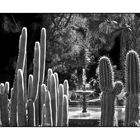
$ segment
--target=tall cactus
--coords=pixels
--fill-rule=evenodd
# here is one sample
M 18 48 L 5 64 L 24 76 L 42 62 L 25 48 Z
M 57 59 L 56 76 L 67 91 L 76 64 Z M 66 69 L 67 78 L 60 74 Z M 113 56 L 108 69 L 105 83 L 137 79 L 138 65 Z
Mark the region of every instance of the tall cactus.
M 137 122 L 138 120 L 139 110 L 138 106 L 139 108 L 139 97 L 138 95 L 140 91 L 139 87 L 140 85 L 140 62 L 139 57 L 137 53 L 134 51 L 132 50 L 128 52 L 126 57 L 125 68 L 125 73 L 126 87 L 126 91 L 128 96 L 126 101 L 126 105 L 125 120 L 125 125 L 128 126 L 131 122 L 135 121 Z
M 109 58 L 104 56 L 104 57 L 101 58 L 99 62 L 99 84 L 100 88 L 103 93 L 101 99 L 101 126 L 113 126 L 114 124 L 114 110 L 115 110 L 114 108 L 115 96 L 121 92 L 122 88 L 123 87 L 121 82 L 115 82 L 114 84 L 114 74 L 111 63 L 109 59 Z
M 41 32 L 40 43 L 40 52 L 41 50 L 40 54 L 41 52 L 40 57 L 40 75 L 39 90 L 39 94 L 38 98 L 39 102 L 38 101 L 39 105 L 38 103 L 39 109 L 39 124 L 41 124 L 41 111 L 42 107 L 41 96 L 41 86 L 44 82 L 45 69 L 46 55 L 46 32 L 45 28 L 42 28 Z
M 37 98 L 38 96 L 39 83 L 40 79 L 40 46 L 39 42 L 37 42 L 35 43 L 34 54 L 34 58 L 33 62 L 34 60 L 33 64 L 34 62 L 33 75 L 33 89 L 31 94 L 31 98 L 34 102 Z
M 10 116 L 10 126 L 17 126 L 17 120 L 16 116 L 17 110 L 17 71 L 18 69 L 22 69 L 24 71 L 25 62 L 26 54 L 27 38 L 27 29 L 24 27 L 22 30 L 22 32 L 19 39 L 19 53 L 17 63 L 15 74 L 15 77 L 13 87 L 13 93 L 11 99 L 11 106 L 10 113 L 11 111 Z

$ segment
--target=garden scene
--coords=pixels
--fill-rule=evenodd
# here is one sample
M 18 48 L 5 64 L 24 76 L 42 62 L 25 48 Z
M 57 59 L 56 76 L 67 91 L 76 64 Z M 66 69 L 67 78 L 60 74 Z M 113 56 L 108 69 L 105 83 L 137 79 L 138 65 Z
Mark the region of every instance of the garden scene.
M 136 127 L 140 126 L 140 112 L 139 108 L 140 104 L 139 98 L 140 92 L 140 14 L 123 14 L 87 13 L 56 13 L 58 14 L 52 13 L 19 13 L 0 13 L 0 35 L 1 41 L 0 62 L 0 126 L 5 127 Z

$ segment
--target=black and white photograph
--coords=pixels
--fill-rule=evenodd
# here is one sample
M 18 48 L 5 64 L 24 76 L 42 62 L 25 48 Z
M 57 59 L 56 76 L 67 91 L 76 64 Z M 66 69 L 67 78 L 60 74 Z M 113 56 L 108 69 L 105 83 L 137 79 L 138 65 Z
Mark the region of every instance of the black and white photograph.
M 0 36 L 1 40 L 0 69 L 0 123 L 1 127 L 35 127 L 91 127 L 133 127 L 140 126 L 139 103 L 140 79 L 140 62 L 139 58 L 140 50 L 140 14 L 136 13 L 0 13 Z
M 61 8 L 56 1 L 53 6 L 48 3 L 41 3 L 41 11 L 35 9 L 34 2 L 30 3 L 24 2 L 19 3 L 24 10 L 20 11 L 20 7 L 15 5 L 18 10 L 16 12 L 8 9 L 0 11 L 0 128 L 3 132 L 4 128 L 10 135 L 14 135 L 25 140 L 27 137 L 34 140 L 43 139 L 51 139 L 54 135 L 56 139 L 74 139 L 74 140 L 106 138 L 117 139 L 121 137 L 124 139 L 121 134 L 122 133 L 129 137 L 129 134 L 134 135 L 132 129 L 138 134 L 138 130 L 140 126 L 140 11 L 127 11 L 115 10 L 118 5 L 113 7 L 106 2 L 107 6 L 114 11 L 102 11 L 101 7 L 97 7 L 93 4 L 96 10 L 81 10 L 80 2 L 76 7 L 75 2 L 67 3 L 72 10 L 60 10 Z M 45 4 L 48 4 L 48 7 L 55 7 L 54 10 L 45 10 Z M 60 5 L 66 9 L 66 5 L 60 4 Z M 106 7 L 102 2 L 102 7 Z M 32 136 L 28 137 L 27 133 Z M 97 134 L 97 138 L 93 136 Z M 120 2 L 120 7 L 123 7 Z M 28 5 L 26 10 L 25 5 Z M 75 10 L 75 8 L 80 10 Z

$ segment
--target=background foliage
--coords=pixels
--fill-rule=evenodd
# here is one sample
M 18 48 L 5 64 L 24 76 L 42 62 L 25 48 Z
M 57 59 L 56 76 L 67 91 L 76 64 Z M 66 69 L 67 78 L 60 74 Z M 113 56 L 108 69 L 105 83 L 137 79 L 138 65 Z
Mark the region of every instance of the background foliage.
M 82 69 L 85 68 L 86 70 L 87 82 L 91 83 L 91 88 L 95 88 L 98 82 L 94 83 L 94 81 L 98 81 L 96 72 L 98 63 L 99 57 L 105 55 L 109 56 L 111 60 L 113 65 L 116 66 L 115 71 L 115 78 L 123 80 L 124 57 L 127 51 L 133 48 L 136 51 L 140 52 L 139 46 L 140 42 L 140 21 L 139 14 L 112 14 L 100 13 L 76 14 L 72 13 L 42 14 L 23 14 L 13 13 L 6 14 L 2 13 L 4 14 L 0 14 L 0 36 L 1 40 L 0 63 L 0 76 L 2 77 L 0 82 L 7 81 L 13 82 L 14 70 L 15 69 L 18 49 L 18 41 L 21 30 L 23 26 L 26 26 L 28 30 L 28 74 L 32 72 L 32 66 L 33 52 L 34 44 L 36 40 L 40 41 L 40 31 L 42 27 L 46 27 L 47 37 L 47 55 L 46 68 L 52 68 L 54 72 L 58 72 L 59 76 L 60 82 L 64 81 L 64 79 L 68 79 L 71 91 L 73 89 L 80 88 L 82 83 Z M 2 54 L 6 54 L 5 56 Z M 47 70 L 46 73 L 47 76 Z

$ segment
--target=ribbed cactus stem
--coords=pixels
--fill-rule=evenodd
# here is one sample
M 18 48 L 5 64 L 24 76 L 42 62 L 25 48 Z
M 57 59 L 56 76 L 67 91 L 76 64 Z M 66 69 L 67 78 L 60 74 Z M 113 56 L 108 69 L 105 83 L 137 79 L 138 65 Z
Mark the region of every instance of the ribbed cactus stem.
M 69 87 L 68 80 L 64 80 L 64 85 L 63 83 L 64 87 L 64 94 L 67 95 L 67 96 L 69 100 Z
M 109 59 L 110 58 L 108 58 L 104 56 L 104 57 L 101 58 L 99 62 L 99 82 L 100 88 L 102 92 L 101 103 L 101 126 L 113 126 L 114 124 L 114 113 L 115 109 L 114 108 L 115 102 L 115 98 L 117 94 L 119 94 L 120 91 L 121 93 L 121 86 L 122 88 L 121 84 L 123 83 L 119 82 L 115 82 L 114 84 L 114 75 L 111 63 Z
M 31 127 L 36 126 L 35 123 L 35 107 L 34 103 L 30 98 L 27 102 L 28 118 L 28 126 Z
M 104 91 L 109 92 L 107 91 L 112 91 L 113 89 L 114 74 L 112 66 L 109 58 L 105 56 L 104 56 L 100 58 L 99 63 L 99 82 L 100 80 L 99 85 L 101 90 Z
M 26 126 L 26 112 L 25 108 L 24 95 L 24 86 L 23 71 L 20 69 L 18 69 L 17 76 L 17 122 L 18 126 Z
M 47 105 L 43 104 L 41 114 L 42 112 L 41 117 L 41 126 L 47 126 L 46 119 L 47 119 L 46 116 L 47 115 L 46 106 Z
M 40 43 L 40 49 L 41 53 L 40 58 L 40 85 L 44 82 L 45 68 L 46 54 L 46 32 L 45 28 L 42 28 L 41 32 Z
M 66 125 L 67 127 L 69 122 L 68 113 L 68 99 L 66 95 L 63 96 L 64 100 L 63 98 L 64 101 L 63 106 L 63 113 L 62 126 L 66 127 Z
M 48 70 L 47 81 L 47 88 L 50 92 L 51 85 L 50 87 L 51 84 L 51 80 L 50 82 L 51 76 L 53 73 L 52 69 L 49 68 Z
M 46 32 L 45 28 L 42 28 L 41 30 L 40 45 L 40 54 L 41 52 L 40 57 L 40 75 L 39 90 L 39 94 L 38 98 L 39 102 L 38 107 L 39 105 L 39 122 L 41 125 L 41 111 L 42 107 L 41 98 L 41 86 L 44 82 L 45 69 L 46 55 Z
M 58 100 L 58 104 L 57 117 L 57 126 L 62 126 L 63 112 L 63 101 L 64 103 L 63 99 L 64 101 L 63 95 L 64 97 L 64 88 L 62 84 L 60 84 L 59 87 Z
M 45 105 L 45 96 L 46 92 L 47 88 L 46 90 L 46 86 L 47 85 L 43 84 L 41 86 L 41 110 L 43 106 L 44 103 Z
M 134 121 L 138 122 L 139 110 L 139 96 L 138 96 L 140 89 L 139 90 L 140 80 L 140 62 L 139 57 L 137 53 L 134 51 L 132 50 L 128 52 L 126 56 L 125 69 L 125 73 L 126 87 L 126 91 L 128 96 L 126 101 L 126 105 L 125 120 L 125 125 L 128 126 L 129 126 L 129 124 L 133 121 Z
M 37 42 L 35 43 L 34 54 L 34 60 L 32 61 L 34 61 L 33 65 L 34 63 L 33 74 L 33 86 L 32 95 L 31 100 L 32 98 L 33 102 L 37 99 L 38 95 L 38 91 L 40 78 L 40 46 L 39 42 Z
M 24 95 L 24 99 L 27 103 L 28 96 L 27 85 L 27 54 L 25 57 L 25 64 L 23 73 L 24 81 L 24 88 L 25 92 Z
M 58 75 L 55 71 L 54 75 L 56 80 L 56 86 L 57 98 L 57 105 L 58 107 L 58 102 L 59 98 L 58 100 L 59 88 L 59 80 Z
M 53 126 L 57 126 L 57 97 L 56 84 L 56 80 L 54 74 L 52 74 L 50 80 L 50 90 L 51 100 L 52 114 Z
M 58 75 L 55 71 L 54 75 L 56 80 L 56 90 L 59 91 L 59 80 Z
M 6 82 L 5 85 L 5 87 L 3 83 L 1 83 L 0 88 L 1 103 L 1 118 L 2 126 L 7 126 L 5 127 L 9 126 L 9 122 L 8 109 L 8 101 L 9 87 L 9 82 Z
M 0 90 L 4 92 L 2 94 L 1 97 L 2 100 L 1 101 L 2 106 L 1 111 L 1 116 L 2 126 L 7 126 L 5 127 L 9 126 L 9 122 L 8 107 L 8 101 L 9 87 L 9 82 L 6 82 L 5 85 L 5 87 L 2 83 L 1 87 L 2 89 Z M 4 89 L 2 88 L 4 87 Z
M 33 89 L 33 75 L 31 73 L 28 78 L 28 99 L 31 99 L 32 95 L 31 93 L 34 91 L 32 91 Z
M 11 111 L 10 116 L 10 126 L 17 126 L 17 121 L 16 117 L 17 109 L 17 78 L 16 80 L 17 76 L 17 71 L 18 69 L 22 69 L 24 72 L 25 60 L 26 54 L 27 38 L 27 29 L 24 27 L 22 30 L 22 32 L 19 39 L 19 53 L 17 63 L 15 74 L 15 77 L 13 87 L 13 93 L 11 99 L 11 108 L 10 113 Z
M 51 100 L 50 92 L 47 90 L 48 91 L 44 91 L 47 92 L 45 94 L 45 98 L 46 112 L 47 112 L 46 117 L 46 126 L 53 126 L 52 113 Z

